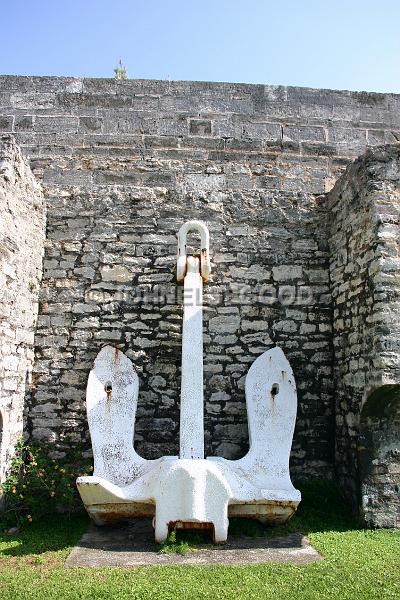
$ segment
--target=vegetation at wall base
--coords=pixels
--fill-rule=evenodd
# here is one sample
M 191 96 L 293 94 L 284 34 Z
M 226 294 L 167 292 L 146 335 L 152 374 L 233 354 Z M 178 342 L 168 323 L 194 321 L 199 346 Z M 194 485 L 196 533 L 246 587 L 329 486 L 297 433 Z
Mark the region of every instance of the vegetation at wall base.
M 50 457 L 43 446 L 27 445 L 20 439 L 6 480 L 2 485 L 2 491 L 4 499 L 4 511 L 0 516 L 1 524 L 5 527 L 21 526 L 51 515 L 62 513 L 67 516 L 79 512 L 83 512 L 83 508 L 77 491 L 75 482 L 77 476 L 90 472 L 92 466 L 82 463 L 82 451 L 81 447 L 76 447 L 74 452 L 69 452 L 67 459 L 55 459 Z

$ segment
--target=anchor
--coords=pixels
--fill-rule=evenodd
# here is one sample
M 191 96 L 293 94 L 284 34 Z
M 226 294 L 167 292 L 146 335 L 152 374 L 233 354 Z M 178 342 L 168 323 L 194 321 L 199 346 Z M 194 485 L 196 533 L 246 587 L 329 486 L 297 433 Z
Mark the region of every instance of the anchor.
M 293 371 L 281 348 L 275 347 L 261 354 L 250 367 L 245 384 L 250 447 L 248 453 L 239 460 L 228 460 L 221 457 L 204 457 L 204 418 L 202 304 L 202 290 L 211 273 L 208 229 L 202 221 L 187 221 L 178 232 L 177 280 L 184 285 L 183 301 L 182 359 L 179 456 L 166 456 L 153 460 L 142 459 L 133 448 L 135 418 L 139 391 L 139 381 L 132 362 L 118 349 L 108 346 L 102 348 L 96 358 L 88 379 L 86 398 L 88 422 L 92 443 L 94 463 L 93 476 L 78 477 L 77 486 L 87 512 L 97 525 L 102 525 L 137 517 L 153 517 L 156 542 L 165 541 L 171 528 L 211 529 L 214 543 L 225 543 L 228 533 L 229 517 L 253 518 L 271 524 L 284 523 L 294 514 L 302 496 L 292 484 L 289 471 L 289 460 L 297 409 L 297 395 Z M 187 255 L 187 235 L 191 230 L 201 234 L 200 256 Z

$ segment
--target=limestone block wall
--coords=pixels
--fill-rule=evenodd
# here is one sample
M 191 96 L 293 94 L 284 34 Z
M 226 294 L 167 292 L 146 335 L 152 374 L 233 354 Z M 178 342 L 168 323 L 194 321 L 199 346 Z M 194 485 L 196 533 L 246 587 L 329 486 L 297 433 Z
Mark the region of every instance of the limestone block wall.
M 48 224 L 45 264 L 36 341 L 35 388 L 28 405 L 28 433 L 35 439 L 54 444 L 60 454 L 82 439 L 89 446 L 84 401 L 87 374 L 101 345 L 114 342 L 132 358 L 139 372 L 141 388 L 136 426 L 138 451 L 148 457 L 176 453 L 178 446 L 181 304 L 174 278 L 177 229 L 189 218 L 204 219 L 210 228 L 213 278 L 206 288 L 205 341 L 205 386 L 206 452 L 233 458 L 246 450 L 247 432 L 243 385 L 248 366 L 260 353 L 276 343 L 282 345 L 294 369 L 299 391 L 299 408 L 291 468 L 301 477 L 333 473 L 333 410 L 331 307 L 327 243 L 330 217 L 322 198 L 350 162 L 369 145 L 398 139 L 400 129 L 399 96 L 256 85 L 180 82 L 4 77 L 0 79 L 0 127 L 14 134 L 38 179 L 43 182 L 48 208 Z
M 400 451 L 399 419 L 400 343 L 400 145 L 372 149 L 350 166 L 329 195 L 332 213 L 330 274 L 332 286 L 334 347 L 334 369 L 336 396 L 336 467 L 344 487 L 352 498 L 359 503 L 366 519 L 372 524 L 383 524 L 382 518 L 375 516 L 380 512 L 389 514 L 388 503 L 395 502 L 391 526 L 395 526 L 399 510 L 399 476 L 398 455 Z
M 42 263 L 44 248 L 44 222 L 45 218 L 44 201 L 40 186 L 36 181 L 12 138 L 1 135 L 0 140 L 0 428 L 0 481 L 3 479 L 16 442 L 23 432 L 23 418 L 24 402 L 31 383 L 34 354 L 34 333 L 38 310 L 38 297 L 42 271 Z
M 177 190 L 159 186 L 145 189 L 122 184 L 117 187 L 93 186 L 89 189 L 54 189 L 50 201 L 54 210 L 48 216 L 46 254 L 36 341 L 36 389 L 29 412 L 30 431 L 35 439 L 55 443 L 61 449 L 88 436 L 84 403 L 87 374 L 99 349 L 106 343 L 116 344 L 132 359 L 141 377 L 136 437 L 138 451 L 146 457 L 177 453 L 178 443 L 182 302 L 182 288 L 175 283 L 176 251 L 176 232 L 186 219 L 202 217 L 209 227 L 211 239 L 212 279 L 205 287 L 204 335 L 206 447 L 208 453 L 238 456 L 245 451 L 247 440 L 246 416 L 244 402 L 244 377 L 252 361 L 276 342 L 284 347 L 295 368 L 300 398 L 300 405 L 294 459 L 303 464 L 308 444 L 310 471 L 331 462 L 332 443 L 327 434 L 331 425 L 332 391 L 330 313 L 327 268 L 326 236 L 322 210 L 317 209 L 312 199 L 303 199 L 301 213 L 292 195 L 266 197 L 264 193 L 211 190 L 195 194 L 185 188 Z

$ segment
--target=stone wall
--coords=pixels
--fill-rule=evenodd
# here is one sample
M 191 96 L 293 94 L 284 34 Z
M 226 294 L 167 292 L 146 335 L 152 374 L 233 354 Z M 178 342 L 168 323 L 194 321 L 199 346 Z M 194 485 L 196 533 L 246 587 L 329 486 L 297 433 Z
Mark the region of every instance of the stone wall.
M 369 513 L 368 522 L 374 522 L 371 513 L 381 510 L 388 512 L 387 499 L 381 500 L 390 486 L 398 504 L 399 478 L 398 457 L 400 439 L 395 426 L 398 421 L 398 387 L 400 376 L 400 145 L 394 145 L 370 150 L 353 164 L 339 180 L 329 196 L 332 213 L 330 276 L 332 282 L 336 413 L 336 468 L 344 487 L 352 498 L 360 503 L 365 514 Z M 372 494 L 373 485 L 382 486 L 385 480 L 387 484 L 385 493 Z M 393 453 L 393 473 L 389 464 Z M 363 499 L 358 495 L 364 486 Z
M 264 193 L 209 191 L 199 197 L 161 187 L 145 190 L 121 185 L 118 189 L 102 186 L 52 197 L 51 204 L 58 210 L 49 212 L 47 249 L 36 345 L 37 388 L 30 412 L 32 435 L 39 440 L 62 443 L 65 435 L 77 442 L 87 430 L 83 404 L 87 374 L 97 352 L 106 343 L 117 344 L 132 359 L 140 374 L 141 388 L 136 429 L 138 451 L 147 457 L 177 453 L 181 346 L 181 290 L 175 283 L 176 233 L 184 220 L 201 216 L 210 228 L 211 239 L 212 279 L 205 287 L 205 407 L 207 452 L 238 456 L 246 449 L 247 435 L 244 401 L 244 377 L 252 361 L 276 342 L 283 346 L 295 368 L 300 398 L 298 426 L 294 455 L 302 465 L 308 443 L 310 470 L 330 462 L 332 445 L 326 433 L 331 425 L 331 377 L 330 312 L 326 268 L 326 236 L 320 214 L 311 200 L 304 200 L 300 214 L 292 196 L 266 198 Z M 300 236 L 303 244 L 296 246 Z
M 35 328 L 38 310 L 38 296 L 42 270 L 42 262 L 44 246 L 44 204 L 42 192 L 39 186 L 10 136 L 2 136 L 0 140 L 0 345 L 0 481 L 2 481 L 13 452 L 16 441 L 22 435 L 24 403 L 31 382 L 34 352 L 33 345 Z
M 210 228 L 213 278 L 206 288 L 205 343 L 206 453 L 235 457 L 246 451 L 247 435 L 243 385 L 247 368 L 260 353 L 275 343 L 282 345 L 294 369 L 299 391 L 299 408 L 291 468 L 300 476 L 333 475 L 333 410 L 331 307 L 327 245 L 330 216 L 322 199 L 351 160 L 363 152 L 367 144 L 396 141 L 400 128 L 399 96 L 279 87 L 213 83 L 5 77 L 0 79 L 0 127 L 15 134 L 37 178 L 43 181 L 48 207 L 48 230 L 39 322 L 36 339 L 35 390 L 29 401 L 28 429 L 33 438 L 55 444 L 59 453 L 83 439 L 89 444 L 84 405 L 86 377 L 100 346 L 114 342 L 132 358 L 140 374 L 141 386 L 136 433 L 137 451 L 148 457 L 177 453 L 181 308 L 174 278 L 177 229 L 189 218 L 203 218 Z M 162 285 L 170 294 L 167 301 L 155 299 Z

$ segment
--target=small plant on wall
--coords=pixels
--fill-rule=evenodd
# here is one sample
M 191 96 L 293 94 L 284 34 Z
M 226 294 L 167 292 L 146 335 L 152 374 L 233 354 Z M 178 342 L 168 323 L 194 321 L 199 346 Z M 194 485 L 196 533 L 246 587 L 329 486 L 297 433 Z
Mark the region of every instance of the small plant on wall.
M 120 59 L 118 64 L 114 70 L 116 80 L 124 80 L 128 79 L 127 69 L 123 66 L 121 59 Z

